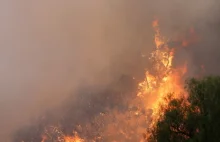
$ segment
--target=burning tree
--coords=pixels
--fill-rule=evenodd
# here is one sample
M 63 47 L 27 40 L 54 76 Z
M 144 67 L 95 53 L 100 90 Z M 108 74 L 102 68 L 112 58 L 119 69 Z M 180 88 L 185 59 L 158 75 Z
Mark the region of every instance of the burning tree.
M 151 54 L 149 60 L 152 66 L 146 71 L 146 75 L 142 82 L 130 76 L 121 78 L 119 82 L 112 85 L 107 89 L 97 93 L 96 90 L 94 95 L 91 91 L 85 92 L 86 95 L 79 95 L 76 102 L 70 101 L 60 114 L 63 117 L 59 117 L 54 120 L 56 122 L 51 122 L 54 118 L 50 115 L 35 125 L 16 134 L 14 140 L 15 142 L 19 141 L 26 142 L 75 142 L 100 142 L 104 141 L 108 142 L 117 141 L 130 141 L 132 142 L 141 140 L 141 134 L 144 134 L 144 139 L 156 139 L 157 130 L 159 123 L 166 114 L 168 108 L 173 107 L 183 110 L 188 109 L 187 103 L 184 101 L 185 93 L 186 95 L 182 82 L 187 69 L 186 63 L 176 67 L 173 66 L 173 60 L 175 53 L 175 48 L 169 46 L 169 41 L 161 35 L 159 27 L 158 20 L 154 20 L 152 24 L 155 33 L 154 37 L 155 47 Z M 171 92 L 176 92 L 172 96 L 168 95 Z M 173 100 L 171 99 L 178 99 L 178 103 Z M 184 118 L 180 115 L 180 120 Z M 82 89 L 85 90 L 92 90 L 91 88 L 89 89 Z M 177 106 L 172 106 L 172 104 L 176 104 Z M 160 108 L 162 103 L 163 109 Z M 84 94 L 82 90 L 80 94 Z M 187 107 L 183 109 L 182 107 Z
M 152 130 L 152 134 L 148 141 L 166 142 L 183 141 L 181 142 L 188 141 L 205 142 L 210 141 L 214 142 L 220 141 L 220 119 L 219 121 L 220 113 L 220 106 L 219 108 L 220 100 L 220 77 L 206 77 L 202 79 L 190 79 L 186 84 L 186 89 L 189 95 L 188 99 L 181 98 L 177 99 L 173 99 L 170 97 L 167 98 L 169 101 L 168 107 L 163 109 L 164 113 L 163 117 L 159 119 L 155 126 Z
M 187 68 L 186 64 L 183 65 L 175 68 L 173 66 L 173 61 L 175 50 L 175 48 L 172 48 L 168 46 L 169 41 L 162 36 L 160 32 L 158 21 L 159 20 L 154 20 L 156 21 L 153 21 L 152 25 L 155 31 L 155 34 L 154 39 L 156 48 L 152 53 L 150 58 L 148 59 L 150 60 L 152 65 L 151 69 L 146 72 L 146 76 L 144 81 L 139 84 L 139 89 L 138 96 L 143 99 L 141 99 L 143 104 L 144 104 L 144 108 L 151 109 L 152 109 L 153 112 L 151 117 L 151 121 L 149 126 L 149 130 L 151 130 L 154 125 L 161 116 L 163 116 L 163 111 L 159 108 L 162 103 L 164 107 L 165 106 L 169 103 L 168 99 L 166 102 L 164 99 L 168 94 L 172 92 L 177 92 L 172 97 L 177 98 L 182 97 L 181 93 L 186 94 L 184 90 L 184 88 L 182 84 L 183 78 L 186 72 Z

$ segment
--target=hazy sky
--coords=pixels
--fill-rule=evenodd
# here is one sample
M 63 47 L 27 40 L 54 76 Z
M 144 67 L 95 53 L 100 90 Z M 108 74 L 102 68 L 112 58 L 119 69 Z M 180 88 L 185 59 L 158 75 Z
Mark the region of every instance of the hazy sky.
M 161 22 L 161 27 L 167 36 L 177 34 L 194 24 L 198 25 L 201 34 L 208 33 L 208 35 L 204 35 L 206 43 L 201 46 L 201 50 L 193 48 L 193 50 L 184 52 L 190 58 L 192 58 L 192 65 L 197 63 L 193 57 L 195 56 L 204 60 L 205 64 L 215 73 L 219 71 L 213 71 L 212 67 L 216 67 L 217 62 L 215 62 L 219 57 L 218 37 L 219 35 L 210 29 L 210 24 L 216 23 L 216 15 L 218 12 L 215 7 L 217 4 L 215 0 L 195 0 L 191 1 L 171 0 L 167 1 L 161 0 L 95 0 L 91 1 L 87 0 L 67 0 L 63 1 L 55 0 L 0 0 L 0 16 L 1 20 L 0 27 L 0 111 L 0 137 L 4 140 L 9 137 L 10 132 L 42 112 L 62 102 L 69 94 L 74 93 L 75 89 L 83 80 L 90 84 L 99 84 L 103 86 L 114 80 L 117 74 L 130 73 L 133 64 L 137 65 L 135 58 L 142 52 L 148 53 L 151 49 L 152 43 L 153 32 L 151 28 L 151 22 L 155 15 L 159 17 Z M 206 55 L 215 55 L 211 60 Z

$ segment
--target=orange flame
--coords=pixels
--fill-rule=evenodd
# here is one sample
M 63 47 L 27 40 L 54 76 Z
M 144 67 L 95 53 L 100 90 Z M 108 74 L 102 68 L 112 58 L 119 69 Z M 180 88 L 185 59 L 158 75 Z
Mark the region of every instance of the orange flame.
M 64 142 L 83 142 L 85 141 L 78 136 L 65 136 L 64 138 Z
M 74 134 L 74 136 L 64 136 L 64 142 L 83 142 L 85 141 L 81 138 L 79 136 L 77 133 L 78 132 L 73 132 Z
M 156 33 L 154 38 L 156 46 L 156 48 L 160 48 L 160 46 L 164 44 L 164 41 L 160 34 L 159 23 L 158 25 L 159 21 L 157 20 L 156 20 L 152 22 L 152 25 Z
M 41 142 L 46 142 L 47 138 L 47 136 L 43 135 L 42 138 Z
M 186 74 L 187 70 L 187 63 L 177 68 L 173 68 L 173 60 L 175 56 L 175 52 L 174 48 L 170 48 L 168 45 L 168 40 L 165 39 L 161 34 L 159 26 L 159 22 L 160 21 L 156 20 L 152 22 L 153 29 L 155 30 L 154 40 L 155 44 L 155 50 L 151 53 L 151 57 L 149 59 L 152 63 L 153 66 L 151 70 L 146 71 L 144 80 L 139 83 L 139 89 L 136 98 L 129 103 L 129 108 L 136 107 L 136 109 L 128 112 L 127 114 L 118 112 L 113 110 L 107 115 L 100 115 L 101 119 L 106 119 L 107 124 L 103 133 L 105 136 L 114 137 L 114 133 L 122 135 L 128 139 L 130 139 L 131 135 L 137 135 L 132 131 L 126 132 L 130 130 L 125 127 L 122 131 L 121 126 L 125 126 L 129 125 L 129 127 L 133 128 L 133 126 L 137 126 L 137 118 L 140 115 L 144 116 L 140 118 L 138 122 L 142 124 L 143 121 L 144 125 L 144 129 L 139 128 L 138 131 L 142 133 L 146 127 L 152 128 L 157 121 L 164 114 L 160 110 L 161 104 L 166 107 L 168 103 L 165 99 L 169 93 L 175 92 L 174 97 L 180 97 L 180 93 L 185 94 L 182 84 L 182 77 Z M 73 136 L 65 136 L 59 129 L 59 136 L 61 136 L 61 141 L 57 142 L 84 142 L 89 140 L 83 139 L 79 137 L 75 132 Z M 146 114 L 141 112 L 143 110 L 147 110 L 152 108 L 153 113 L 151 123 L 146 125 L 146 117 L 148 117 Z M 120 125 L 120 124 L 126 122 L 125 118 L 130 117 L 133 111 L 135 115 L 127 123 Z M 192 41 L 186 40 L 182 42 L 182 46 L 187 46 Z M 43 136 L 41 142 L 46 142 L 47 137 Z M 190 32 L 191 35 L 195 35 L 194 29 L 191 29 Z M 115 121 L 111 123 L 110 118 L 112 115 Z M 116 115 L 119 123 L 115 123 Z M 99 122 L 99 115 L 96 120 Z M 143 137 L 147 137 L 148 133 L 147 135 Z M 123 131 L 125 129 L 127 131 Z
M 151 59 L 154 65 L 152 74 L 150 71 L 146 71 L 146 76 L 144 81 L 140 83 L 139 84 L 139 91 L 137 95 L 143 99 L 146 103 L 146 108 L 151 108 L 153 111 L 153 120 L 152 125 L 157 121 L 162 114 L 162 112 L 160 112 L 160 105 L 166 106 L 167 102 L 163 99 L 170 93 L 175 92 L 174 97 L 178 97 L 178 93 L 179 94 L 184 92 L 183 86 L 182 88 L 181 80 L 183 76 L 187 71 L 187 64 L 186 64 L 182 67 L 180 67 L 176 69 L 173 68 L 173 61 L 174 55 L 175 53 L 173 48 L 169 48 L 167 44 L 167 40 L 162 36 L 161 35 L 159 27 L 158 20 L 154 20 L 156 21 L 153 21 L 152 25 L 155 31 L 155 34 L 154 39 L 156 48 L 153 52 L 150 61 Z M 149 103 L 149 98 L 151 98 L 151 100 Z
M 47 128 L 44 135 L 42 135 L 42 137 L 41 142 L 47 142 L 48 140 L 50 141 L 52 140 L 58 142 L 84 142 L 84 139 L 80 138 L 77 132 L 73 132 L 74 135 L 72 136 L 66 135 L 58 128 L 60 127 L 56 127 L 52 126 L 50 127 L 54 130 L 52 132 L 47 130 Z

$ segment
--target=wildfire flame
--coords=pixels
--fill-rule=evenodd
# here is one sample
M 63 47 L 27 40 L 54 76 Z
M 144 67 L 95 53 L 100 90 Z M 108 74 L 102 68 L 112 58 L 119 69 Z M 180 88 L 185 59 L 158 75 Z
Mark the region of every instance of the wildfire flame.
M 77 135 L 73 136 L 65 136 L 64 138 L 64 142 L 84 142 L 84 140 L 82 139 Z
M 168 103 L 165 98 L 171 93 L 176 93 L 171 96 L 177 98 L 181 96 L 181 94 L 185 94 L 182 83 L 183 78 L 187 71 L 187 63 L 181 66 L 174 68 L 173 64 L 173 60 L 175 56 L 175 49 L 168 46 L 169 41 L 164 37 L 161 34 L 158 20 L 154 20 L 152 23 L 153 28 L 155 31 L 154 39 L 155 45 L 155 50 L 151 54 L 150 59 L 152 66 L 148 71 L 147 69 L 144 80 L 140 82 L 136 99 L 135 99 L 128 105 L 137 108 L 135 111 L 130 111 L 122 114 L 119 112 L 112 111 L 108 114 L 103 114 L 97 117 L 97 123 L 102 122 L 99 120 L 105 120 L 108 122 L 106 127 L 104 131 L 108 132 L 102 132 L 105 136 L 113 137 L 112 133 L 116 133 L 122 135 L 127 138 L 131 140 L 131 134 L 134 136 L 137 131 L 128 132 L 130 129 L 123 130 L 119 128 L 123 121 L 123 126 L 127 126 L 131 127 L 137 125 L 137 119 L 141 126 L 143 121 L 144 123 L 143 128 L 146 128 L 146 124 L 150 130 L 158 120 L 163 114 L 160 106 L 166 107 Z M 76 133 L 72 136 L 68 136 L 64 134 L 59 128 L 55 127 L 46 129 L 45 134 L 42 138 L 42 142 L 50 142 L 49 138 L 55 135 L 57 142 L 84 142 L 89 140 L 83 139 Z M 181 44 L 183 47 L 188 45 L 192 41 L 188 41 L 184 39 Z M 142 113 L 142 110 L 152 110 L 152 114 L 148 115 L 146 113 Z M 116 119 L 119 119 L 117 124 L 111 122 L 110 117 L 114 118 L 114 122 L 117 122 Z M 150 115 L 150 124 L 146 121 Z M 128 123 L 124 122 L 126 118 L 129 118 Z M 191 33 L 195 34 L 195 30 L 191 29 Z M 142 128 L 138 128 L 138 132 L 143 131 Z M 131 112 L 134 114 L 132 119 L 131 117 Z M 146 135 L 143 136 L 146 138 Z
M 187 64 L 185 64 L 181 67 L 175 68 L 173 66 L 173 60 L 175 52 L 174 48 L 170 48 L 167 43 L 168 43 L 168 40 L 167 40 L 162 36 L 160 32 L 158 20 L 154 20 L 156 21 L 153 21 L 152 25 L 156 33 L 155 34 L 154 39 L 156 48 L 152 53 L 150 58 L 149 59 L 152 63 L 153 66 L 152 69 L 146 72 L 145 80 L 143 82 L 139 83 L 139 91 L 137 95 L 137 96 L 142 98 L 142 100 L 146 102 L 146 106 L 147 110 L 149 108 L 153 110 L 152 119 L 151 125 L 153 126 L 163 113 L 164 112 L 160 112 L 160 105 L 165 106 L 169 103 L 164 99 L 170 93 L 174 93 L 175 91 L 174 97 L 179 97 L 179 94 L 184 93 L 184 90 L 182 86 L 182 78 L 187 71 Z M 149 102 L 149 98 L 153 98 L 150 100 Z
M 48 142 L 52 141 L 59 142 L 83 142 L 85 141 L 81 138 L 79 136 L 77 132 L 73 132 L 73 136 L 69 136 L 64 134 L 60 129 L 60 128 L 52 126 L 48 127 L 50 128 L 45 128 L 45 131 L 43 137 L 42 135 L 42 139 L 41 142 Z

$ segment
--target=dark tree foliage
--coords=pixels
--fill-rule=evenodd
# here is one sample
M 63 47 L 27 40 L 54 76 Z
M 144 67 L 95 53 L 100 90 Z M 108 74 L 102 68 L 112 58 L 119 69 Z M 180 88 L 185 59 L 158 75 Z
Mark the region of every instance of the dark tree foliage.
M 172 99 L 172 97 L 168 97 L 169 101 L 168 107 L 164 109 L 165 112 L 163 117 L 159 120 L 154 128 L 151 133 L 152 134 L 148 141 L 167 142 L 220 142 L 220 77 L 215 77 L 211 76 L 200 79 L 196 79 L 194 78 L 186 81 L 186 90 L 189 95 L 187 99 L 182 98 L 178 99 Z

